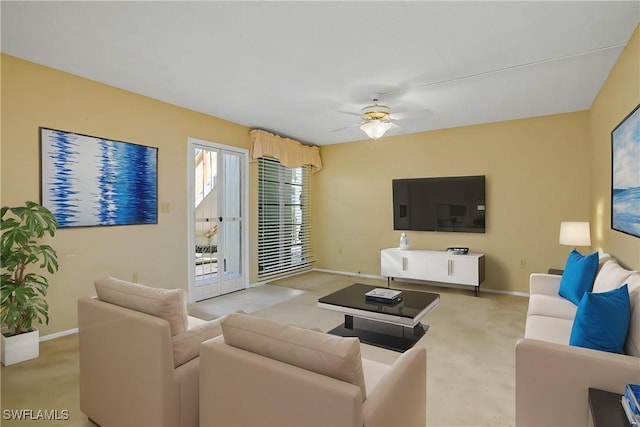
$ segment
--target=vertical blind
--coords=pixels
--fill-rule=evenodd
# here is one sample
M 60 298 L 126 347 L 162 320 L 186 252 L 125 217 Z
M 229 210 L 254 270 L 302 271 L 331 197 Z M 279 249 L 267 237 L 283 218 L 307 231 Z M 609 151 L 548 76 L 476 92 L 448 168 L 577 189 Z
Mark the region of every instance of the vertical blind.
M 260 158 L 258 162 L 259 178 L 258 222 L 258 278 L 263 279 L 272 279 L 299 271 L 310 269 L 312 261 L 311 247 L 309 166 L 290 168 L 281 165 L 277 160 L 268 158 Z

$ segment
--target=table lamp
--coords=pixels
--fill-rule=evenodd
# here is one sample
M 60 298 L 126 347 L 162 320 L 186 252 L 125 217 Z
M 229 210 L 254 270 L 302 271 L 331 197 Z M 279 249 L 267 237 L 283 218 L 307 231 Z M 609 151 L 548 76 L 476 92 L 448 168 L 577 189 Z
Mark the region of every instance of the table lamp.
M 591 246 L 590 231 L 590 227 L 589 222 L 572 222 L 561 222 L 560 228 L 559 243 L 563 245 L 574 246 Z

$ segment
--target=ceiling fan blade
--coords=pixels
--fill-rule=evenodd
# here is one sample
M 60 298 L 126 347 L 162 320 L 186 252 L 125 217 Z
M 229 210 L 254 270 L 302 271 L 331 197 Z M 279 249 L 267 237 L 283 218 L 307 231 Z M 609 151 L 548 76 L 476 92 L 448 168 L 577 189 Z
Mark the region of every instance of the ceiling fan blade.
M 416 118 L 425 118 L 429 117 L 433 115 L 433 111 L 429 109 L 422 109 L 424 110 L 409 111 L 391 114 L 391 118 L 395 120 L 404 120 Z
M 354 124 L 347 126 L 335 129 L 330 132 L 337 132 L 341 131 L 355 127 L 359 126 L 363 123 L 354 123 Z
M 360 117 L 361 115 L 361 113 L 357 113 L 346 111 L 336 111 L 339 113 L 355 116 Z

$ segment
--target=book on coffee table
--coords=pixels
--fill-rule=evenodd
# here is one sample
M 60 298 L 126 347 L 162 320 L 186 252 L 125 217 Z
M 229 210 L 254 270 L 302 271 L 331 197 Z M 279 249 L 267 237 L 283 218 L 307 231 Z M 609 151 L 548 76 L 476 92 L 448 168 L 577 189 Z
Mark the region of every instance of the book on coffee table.
M 402 292 L 398 290 L 389 289 L 385 288 L 376 288 L 364 294 L 366 299 L 371 301 L 387 303 L 396 303 L 402 300 Z
M 640 385 L 636 384 L 627 384 L 624 391 L 624 395 L 622 396 L 621 403 L 624 409 L 626 415 L 630 424 L 634 427 L 640 425 Z

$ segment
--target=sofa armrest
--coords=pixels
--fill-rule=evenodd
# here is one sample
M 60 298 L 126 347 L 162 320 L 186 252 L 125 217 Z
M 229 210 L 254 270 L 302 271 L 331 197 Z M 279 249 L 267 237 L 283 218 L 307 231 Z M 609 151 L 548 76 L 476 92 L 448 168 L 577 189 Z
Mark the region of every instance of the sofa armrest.
M 530 295 L 539 294 L 554 295 L 558 295 L 560 285 L 561 277 L 563 277 L 559 275 L 540 273 L 534 273 L 530 275 Z
M 626 383 L 640 383 L 640 358 L 530 339 L 521 339 L 516 344 L 516 426 L 572 426 L 581 427 L 589 425 L 588 388 L 592 387 L 622 394 Z
M 368 392 L 368 396 L 363 405 L 364 423 L 365 427 L 400 426 L 410 427 L 417 426 L 425 427 L 426 423 L 426 349 L 422 347 L 414 347 L 400 356 L 382 378 L 373 390 Z
M 223 337 L 216 337 L 201 344 L 200 357 L 200 427 L 221 426 L 266 427 L 273 426 L 320 427 L 329 426 L 362 427 L 362 393 L 358 386 L 225 344 Z

